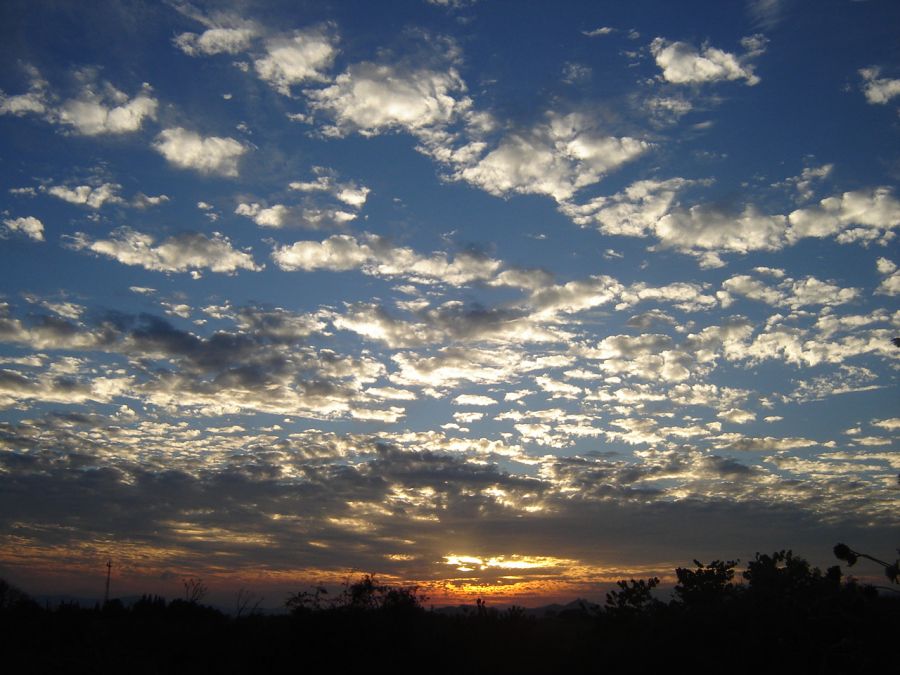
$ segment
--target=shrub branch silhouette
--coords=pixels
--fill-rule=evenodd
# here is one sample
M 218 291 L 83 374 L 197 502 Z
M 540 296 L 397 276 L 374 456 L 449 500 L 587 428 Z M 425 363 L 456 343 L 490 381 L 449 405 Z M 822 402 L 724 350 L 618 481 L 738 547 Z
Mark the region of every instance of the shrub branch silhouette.
M 900 583 L 900 558 L 891 564 L 874 557 L 868 554 L 855 551 L 845 544 L 839 543 L 834 547 L 833 552 L 838 559 L 846 562 L 848 567 L 852 567 L 860 558 L 864 558 L 874 562 L 884 567 L 885 574 L 891 583 Z M 900 548 L 897 553 L 900 554 Z

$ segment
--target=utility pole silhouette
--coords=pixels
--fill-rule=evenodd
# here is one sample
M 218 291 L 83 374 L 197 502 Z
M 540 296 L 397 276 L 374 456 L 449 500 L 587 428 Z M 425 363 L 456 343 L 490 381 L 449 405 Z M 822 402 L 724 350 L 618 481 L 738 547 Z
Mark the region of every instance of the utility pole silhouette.
M 106 564 L 107 572 L 105 588 L 104 605 L 108 604 L 109 600 L 110 580 L 111 569 L 112 565 L 111 560 L 108 560 Z

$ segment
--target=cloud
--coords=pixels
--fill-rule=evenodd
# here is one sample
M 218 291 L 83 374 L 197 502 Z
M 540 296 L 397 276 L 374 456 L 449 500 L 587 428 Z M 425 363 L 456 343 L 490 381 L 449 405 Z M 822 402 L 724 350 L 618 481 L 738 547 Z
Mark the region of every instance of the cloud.
M 162 130 L 157 136 L 152 147 L 176 167 L 195 170 L 203 174 L 217 174 L 229 177 L 238 177 L 238 159 L 249 149 L 234 139 L 227 137 L 202 137 L 197 133 L 179 127 Z
M 323 269 L 334 271 L 344 271 L 358 268 L 375 257 L 374 251 L 365 243 L 360 244 L 352 235 L 334 235 L 321 242 L 309 241 L 298 241 L 291 245 L 277 247 L 273 252 L 272 257 L 281 269 L 289 271 L 312 271 Z
M 791 437 L 786 438 L 741 436 L 741 434 L 724 434 L 719 437 L 719 441 L 714 447 L 724 450 L 743 452 L 755 451 L 768 452 L 774 452 L 815 446 L 820 444 L 817 441 L 805 438 Z
M 36 241 L 44 241 L 44 225 L 37 217 L 30 216 L 11 219 L 4 219 L 3 223 L 9 232 L 19 232 Z
M 319 270 L 342 271 L 357 269 L 374 276 L 404 277 L 419 283 L 441 282 L 456 285 L 491 279 L 499 270 L 501 262 L 480 255 L 464 251 L 456 254 L 452 261 L 444 252 L 435 252 L 428 256 L 421 255 L 409 248 L 393 246 L 389 241 L 376 235 L 365 234 L 359 239 L 350 235 L 333 235 L 323 241 L 301 241 L 275 248 L 271 256 L 280 268 L 287 271 L 314 271 Z
M 586 65 L 573 62 L 568 62 L 564 64 L 562 71 L 562 81 L 568 84 L 577 84 L 587 82 L 592 77 L 592 69 Z
M 643 237 L 654 231 L 659 220 L 673 208 L 677 194 L 689 186 L 700 184 L 709 184 L 709 181 L 698 181 L 675 177 L 664 181 L 650 180 L 635 181 L 624 190 L 609 197 L 598 197 L 580 205 L 570 202 L 561 203 L 560 210 L 577 224 L 585 227 L 596 224 L 599 230 L 605 234 Z
M 691 84 L 745 79 L 748 86 L 752 86 L 760 83 L 760 78 L 754 74 L 754 67 L 749 61 L 764 52 L 767 40 L 761 34 L 742 39 L 742 45 L 747 52 L 740 56 L 709 46 L 704 46 L 699 50 L 692 45 L 682 42 L 671 42 L 660 37 L 655 38 L 651 43 L 650 48 L 658 66 L 662 69 L 662 77 L 665 81 L 676 84 Z
M 727 410 L 719 412 L 716 417 L 735 424 L 745 424 L 756 420 L 756 414 L 752 412 L 736 408 L 731 408 Z
M 839 243 L 850 243 L 855 241 L 887 243 L 893 236 L 891 229 L 900 225 L 900 204 L 890 188 L 880 187 L 875 189 L 851 191 L 823 199 L 817 205 L 793 211 L 789 216 L 790 226 L 787 236 L 791 243 L 803 237 L 823 238 L 835 235 Z
M 879 78 L 881 70 L 878 66 L 871 66 L 871 67 L 860 69 L 859 73 L 863 80 L 863 91 L 867 101 L 871 104 L 886 104 L 892 99 L 900 94 L 900 79 Z
M 214 272 L 233 274 L 242 269 L 259 272 L 263 267 L 255 264 L 250 254 L 233 248 L 228 238 L 218 233 L 210 237 L 197 233 L 187 233 L 170 237 L 154 247 L 154 237 L 126 228 L 120 228 L 113 234 L 113 238 L 92 240 L 87 234 L 78 232 L 69 238 L 69 245 L 76 250 L 86 250 L 112 258 L 123 264 L 140 266 L 150 270 L 166 272 L 184 272 L 190 270 L 209 269 Z
M 599 132 L 594 121 L 582 114 L 574 113 L 563 115 L 549 112 L 546 122 L 537 125 L 525 133 L 512 133 L 503 138 L 497 147 L 475 162 L 461 162 L 452 177 L 471 183 L 495 195 L 502 196 L 511 192 L 527 194 L 544 194 L 560 202 L 569 199 L 578 189 L 597 183 L 604 175 L 648 151 L 653 146 L 646 141 L 626 136 L 622 137 L 610 136 Z
M 884 276 L 875 293 L 894 296 L 895 295 L 900 295 L 900 273 L 896 264 L 886 258 L 882 257 L 877 260 L 876 265 L 877 271 Z
M 359 209 L 363 207 L 371 190 L 354 182 L 338 182 L 335 172 L 324 167 L 318 166 L 311 169 L 316 177 L 313 181 L 294 181 L 288 184 L 290 189 L 304 193 L 314 193 L 323 192 L 352 208 Z
M 254 67 L 259 77 L 285 96 L 291 96 L 291 86 L 310 81 L 322 81 L 326 80 L 323 70 L 330 67 L 337 53 L 336 40 L 327 26 L 295 31 L 291 37 L 278 37 L 267 39 L 265 46 L 267 55 L 254 61 Z
M 253 219 L 256 224 L 262 227 L 280 228 L 295 225 L 315 229 L 327 227 L 341 227 L 356 219 L 367 200 L 370 189 L 353 182 L 340 182 L 336 180 L 335 173 L 322 167 L 314 167 L 315 181 L 291 181 L 288 188 L 303 195 L 301 204 L 296 205 L 276 204 L 265 206 L 256 202 L 243 202 L 238 204 L 235 213 Z
M 746 204 L 740 212 L 727 211 L 717 206 L 701 203 L 685 208 L 676 199 L 679 192 L 696 185 L 709 185 L 713 181 L 674 178 L 663 181 L 647 180 L 637 181 L 624 190 L 609 197 L 598 197 L 580 205 L 568 199 L 560 205 L 560 211 L 583 227 L 595 225 L 604 234 L 639 237 L 655 236 L 659 241 L 658 248 L 671 248 L 698 258 L 703 267 L 722 267 L 722 254 L 780 250 L 806 237 L 824 238 L 834 236 L 838 243 L 887 244 L 895 236 L 892 230 L 900 224 L 900 204 L 890 188 L 884 187 L 852 191 L 828 197 L 813 206 L 795 210 L 788 215 L 766 214 L 753 204 Z M 784 182 L 796 186 L 803 196 L 811 195 L 811 181 L 830 174 L 831 164 L 803 171 L 802 175 Z
M 68 100 L 61 105 L 56 114 L 60 123 L 73 127 L 81 135 L 121 134 L 135 132 L 141 128 L 145 119 L 155 120 L 158 102 L 151 94 L 153 89 L 145 83 L 140 93 L 129 99 L 127 95 L 108 83 L 100 84 L 88 83 L 77 99 Z
M 59 98 L 49 92 L 49 85 L 33 66 L 25 66 L 30 78 L 29 93 L 9 96 L 0 90 L 0 114 L 19 116 L 30 114 L 39 115 L 49 122 L 70 127 L 78 134 L 92 136 L 107 134 L 123 134 L 138 131 L 146 120 L 155 120 L 159 102 L 152 96 L 152 87 L 144 82 L 139 93 L 132 98 L 108 82 L 98 80 L 95 71 L 87 68 L 74 74 L 81 84 L 81 90 L 76 98 L 67 99 L 58 105 Z
M 460 394 L 453 399 L 453 404 L 463 406 L 463 405 L 476 406 L 489 406 L 496 405 L 497 401 L 489 396 L 466 394 Z
M 235 54 L 248 49 L 257 32 L 254 28 L 247 27 L 239 28 L 231 28 L 220 27 L 208 29 L 201 34 L 189 32 L 181 33 L 173 39 L 173 43 L 186 54 L 190 56 L 225 54 Z
M 772 28 L 778 24 L 781 20 L 784 9 L 785 0 L 748 0 L 747 5 L 747 10 L 751 17 L 754 21 L 756 26 L 767 28 Z
M 771 286 L 749 275 L 734 275 L 722 283 L 724 294 L 720 293 L 719 297 L 724 307 L 731 306 L 731 295 L 738 295 L 774 306 L 787 306 L 794 309 L 810 305 L 834 306 L 852 302 L 860 296 L 860 290 L 856 288 L 843 288 L 832 283 L 820 280 L 811 276 L 798 280 L 789 277 L 784 279 L 776 286 Z
M 810 200 L 814 195 L 813 184 L 830 176 L 834 167 L 832 163 L 819 166 L 808 166 L 804 168 L 799 176 L 791 177 L 781 182 L 773 184 L 773 187 L 788 186 L 792 186 L 796 189 L 798 202 L 804 202 Z
M 169 201 L 169 197 L 164 194 L 154 196 L 150 196 L 140 192 L 133 197 L 131 202 L 131 206 L 138 209 L 142 209 L 160 205 L 161 204 Z
M 720 252 L 736 252 L 743 253 L 760 250 L 777 250 L 782 248 L 784 235 L 787 225 L 787 217 L 777 215 L 765 215 L 749 204 L 740 214 L 727 213 L 709 206 L 695 205 L 686 210 L 676 209 L 660 218 L 654 225 L 654 232 L 660 240 L 660 247 L 672 248 L 699 256 L 702 266 L 717 267 L 724 265 L 716 254 Z
M 595 37 L 608 35 L 614 32 L 617 29 L 610 27 L 605 26 L 586 31 L 581 31 L 584 36 L 591 37 Z
M 616 310 L 623 310 L 645 301 L 653 301 L 670 303 L 675 307 L 687 312 L 710 310 L 719 303 L 715 296 L 703 292 L 706 288 L 698 284 L 683 282 L 677 282 L 659 287 L 653 287 L 641 282 L 639 282 L 628 287 L 621 292 L 620 297 L 621 301 L 616 305 Z
M 467 89 L 455 69 L 440 71 L 424 68 L 408 68 L 397 65 L 364 62 L 350 66 L 344 73 L 337 76 L 332 86 L 306 92 L 313 110 L 328 114 L 335 122 L 324 130 L 326 134 L 340 136 L 355 132 L 365 135 L 374 135 L 393 130 L 403 130 L 414 134 L 430 127 L 447 124 L 470 108 L 472 101 L 463 95 Z
M 48 113 L 50 104 L 48 97 L 48 82 L 41 77 L 39 71 L 34 67 L 29 65 L 24 67 L 29 77 L 29 89 L 28 93 L 11 96 L 0 90 L 0 115 L 11 115 L 20 117 L 29 114 L 44 115 Z
M 639 336 L 615 335 L 604 338 L 594 347 L 579 347 L 580 354 L 589 359 L 598 361 L 597 367 L 609 375 L 635 377 L 646 380 L 670 382 L 681 382 L 690 378 L 695 365 L 696 356 L 685 350 L 677 347 L 669 336 L 658 334 L 644 334 Z
M 121 203 L 125 201 L 117 194 L 122 185 L 110 183 L 104 183 L 96 187 L 85 185 L 78 186 L 71 188 L 64 186 L 52 186 L 46 189 L 47 193 L 70 203 L 87 206 L 91 208 L 98 209 L 107 203 Z

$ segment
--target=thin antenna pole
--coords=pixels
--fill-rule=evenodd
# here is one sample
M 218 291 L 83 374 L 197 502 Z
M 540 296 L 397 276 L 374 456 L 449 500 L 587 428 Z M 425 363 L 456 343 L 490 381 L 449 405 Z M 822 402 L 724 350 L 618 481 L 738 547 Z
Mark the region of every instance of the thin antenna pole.
M 109 602 L 110 580 L 111 570 L 112 564 L 110 559 L 106 564 L 107 569 L 107 573 L 105 589 L 104 606 Z

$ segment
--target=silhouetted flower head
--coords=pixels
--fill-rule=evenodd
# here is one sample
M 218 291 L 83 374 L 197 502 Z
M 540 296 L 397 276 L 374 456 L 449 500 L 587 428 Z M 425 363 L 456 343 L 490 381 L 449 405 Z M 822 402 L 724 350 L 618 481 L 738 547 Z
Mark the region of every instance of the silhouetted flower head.
M 838 543 L 833 550 L 835 555 L 838 559 L 846 561 L 848 566 L 852 566 L 858 561 L 858 555 L 844 543 Z

